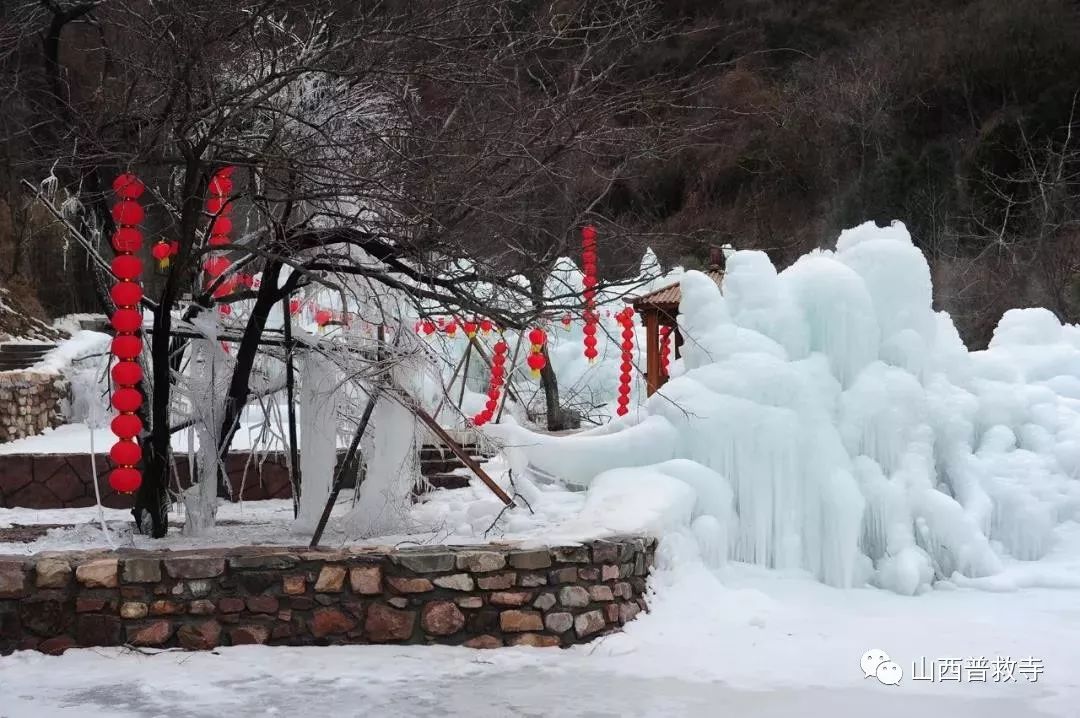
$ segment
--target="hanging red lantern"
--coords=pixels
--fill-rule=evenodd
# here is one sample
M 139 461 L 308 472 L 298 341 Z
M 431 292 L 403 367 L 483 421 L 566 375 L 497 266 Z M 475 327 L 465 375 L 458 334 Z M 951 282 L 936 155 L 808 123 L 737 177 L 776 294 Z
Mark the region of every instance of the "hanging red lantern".
M 583 332 L 586 337 L 593 336 L 597 333 L 597 327 L 595 323 L 588 323 L 583 328 Z
M 563 327 L 566 331 L 570 330 L 572 322 L 572 318 L 571 314 L 567 313 L 562 316 L 561 322 Z
M 233 226 L 232 218 L 225 216 L 217 216 L 212 222 L 210 230 L 211 235 L 224 235 L 227 242 L 227 236 L 231 233 Z
M 494 344 L 493 349 L 496 355 L 505 355 L 508 350 L 508 346 L 506 342 L 500 339 L 499 341 Z
M 230 264 L 229 260 L 224 257 L 214 257 L 208 259 L 204 262 L 203 267 L 207 275 L 211 278 L 215 278 L 221 275 L 229 268 Z
M 596 229 L 591 225 L 587 225 L 581 228 L 582 244 L 583 297 L 585 306 L 584 318 L 585 346 L 584 354 L 591 364 L 597 356 L 595 337 L 595 326 L 597 319 L 595 308 L 595 302 L 597 281 L 596 252 Z
M 489 319 L 484 319 L 480 320 L 479 326 L 480 332 L 484 335 L 490 333 L 493 329 L 493 322 Z
M 329 310 L 321 309 L 316 312 L 315 317 L 316 324 L 320 327 L 323 327 L 329 323 L 332 318 L 332 314 Z
M 129 387 L 124 387 L 117 390 L 112 397 L 113 406 L 119 411 L 124 412 L 133 412 L 138 410 L 142 404 L 142 395 L 136 389 Z
M 137 490 L 141 484 L 141 471 L 132 467 L 119 467 L 112 470 L 109 476 L 109 485 L 116 491 L 120 493 L 131 493 Z
M 452 337 L 456 335 L 457 325 L 455 320 L 452 319 L 445 325 L 444 330 L 447 335 Z
M 131 173 L 124 173 L 117 176 L 112 183 L 112 188 L 115 195 L 122 200 L 136 200 L 143 194 L 145 187 L 143 183 L 139 180 L 137 176 Z
M 111 429 L 113 434 L 121 439 L 132 439 L 140 434 L 142 430 L 142 421 L 137 415 L 129 413 L 122 413 L 115 417 L 111 423 Z
M 110 450 L 110 458 L 114 463 L 124 466 L 130 466 L 136 464 L 141 460 L 142 454 L 139 444 L 129 439 L 121 439 L 114 444 Z
M 662 375 L 669 376 L 670 358 L 671 352 L 670 337 L 673 329 L 669 326 L 663 326 L 660 332 L 660 358 Z
M 540 376 L 541 371 L 546 365 L 546 359 L 542 353 L 537 352 L 529 355 L 527 359 L 527 364 L 533 376 L 536 377 Z
M 139 251 L 142 247 L 143 241 L 143 234 L 137 227 L 119 227 L 113 235 L 112 243 L 113 249 L 117 252 L 122 252 L 126 253 Z
M 622 416 L 629 412 L 629 398 L 631 393 L 632 373 L 632 355 L 635 333 L 633 326 L 633 310 L 629 307 L 616 314 L 616 319 L 623 326 L 621 347 L 622 353 L 618 390 L 617 415 Z
M 529 331 L 528 336 L 533 352 L 538 352 L 544 344 L 546 340 L 546 334 L 541 328 L 535 328 Z
M 172 253 L 168 243 L 163 240 L 155 244 L 151 251 L 152 255 L 157 262 L 159 270 L 163 270 L 169 268 L 169 261 Z
M 114 330 L 119 333 L 131 333 L 141 328 L 142 324 L 142 318 L 141 314 L 138 310 L 127 308 L 115 310 L 110 320 L 111 325 Z
M 471 338 L 475 336 L 478 328 L 476 322 L 467 321 L 463 323 L 463 328 L 465 332 L 467 337 Z
M 422 325 L 422 331 L 425 336 L 429 336 L 436 332 L 436 326 L 434 322 L 429 320 L 425 320 Z
M 289 303 L 289 311 L 290 315 L 295 315 L 299 312 L 302 305 L 299 299 L 292 299 Z
M 583 242 L 588 243 L 595 242 L 597 233 L 595 227 L 591 225 L 585 225 L 581 231 Z
M 598 352 L 594 346 L 586 346 L 584 352 L 584 356 L 591 362 L 595 360 L 598 356 Z
M 111 264 L 111 268 L 114 274 L 121 280 L 135 280 L 141 276 L 143 267 L 142 262 L 138 257 L 130 254 L 121 254 L 113 258 Z
M 141 205 L 137 201 L 125 199 L 113 205 L 112 210 L 112 216 L 117 225 L 136 225 L 141 223 L 145 217 L 145 213 Z
M 111 375 L 114 383 L 120 386 L 135 386 L 142 380 L 143 376 L 142 368 L 138 362 L 129 360 L 116 362 L 111 371 Z

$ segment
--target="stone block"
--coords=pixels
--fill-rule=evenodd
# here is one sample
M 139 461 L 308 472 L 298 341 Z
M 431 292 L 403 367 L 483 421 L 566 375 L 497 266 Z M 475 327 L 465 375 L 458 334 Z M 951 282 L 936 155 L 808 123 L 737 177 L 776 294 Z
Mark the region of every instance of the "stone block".
M 466 622 L 467 628 L 469 633 L 474 634 L 497 633 L 500 629 L 500 616 L 498 611 L 492 610 L 482 610 L 472 613 L 466 617 Z
M 211 601 L 203 599 L 191 601 L 188 607 L 188 612 L 193 615 L 212 615 L 216 609 L 215 604 Z
M 389 586 L 398 593 L 406 594 L 421 593 L 431 591 L 434 587 L 431 581 L 425 578 L 397 577 L 389 577 L 385 580 Z
M 86 598 L 80 596 L 76 598 L 75 611 L 79 613 L 95 612 L 103 610 L 107 603 L 104 599 Z
M 534 600 L 533 607 L 543 611 L 546 611 L 555 606 L 556 602 L 555 594 L 550 593 L 543 593 Z
M 35 566 L 36 578 L 36 587 L 41 588 L 66 588 L 70 580 L 72 573 L 71 567 L 67 560 L 57 557 L 49 557 L 38 560 Z
M 162 619 L 127 627 L 127 642 L 136 646 L 161 646 L 167 643 L 173 632 L 173 627 L 169 620 Z
M 538 572 L 536 573 L 521 573 L 518 577 L 518 582 L 521 587 L 535 587 L 547 585 L 548 581 L 547 574 Z
M 245 604 L 243 599 L 235 597 L 224 597 L 218 600 L 218 610 L 222 613 L 239 613 L 244 609 Z
M 37 646 L 37 650 L 48 655 L 61 655 L 68 649 L 76 647 L 78 643 L 70 636 L 66 635 L 62 635 L 45 639 Z
M 534 611 L 512 609 L 504 611 L 500 614 L 500 627 L 503 632 L 516 632 L 539 631 L 543 631 L 543 622 L 540 612 Z
M 44 591 L 40 594 L 20 601 L 17 607 L 19 619 L 25 629 L 40 636 L 53 636 L 66 632 L 69 618 L 62 601 L 46 597 Z
M 209 650 L 219 646 L 222 629 L 220 624 L 213 620 L 207 620 L 181 626 L 177 632 L 177 639 L 181 646 L 188 650 Z
M 282 578 L 282 589 L 284 594 L 289 595 L 303 595 L 306 591 L 306 576 L 299 574 L 294 575 L 287 575 Z
M 603 565 L 601 568 L 601 580 L 606 582 L 609 581 L 617 581 L 620 577 L 619 565 Z
M 550 550 L 552 557 L 556 563 L 567 564 L 565 563 L 586 564 L 590 562 L 589 549 L 584 546 L 564 547 L 555 547 Z
M 641 609 L 638 604 L 630 602 L 619 604 L 619 612 L 620 622 L 625 624 L 633 619 L 640 613 Z
M 321 569 L 318 575 L 314 588 L 316 592 L 329 593 L 336 593 L 342 591 L 347 573 L 345 566 L 337 564 L 326 564 Z
M 551 555 L 547 549 L 536 549 L 538 550 L 516 551 L 509 554 L 508 559 L 510 566 L 519 569 L 543 569 L 552 566 Z
M 462 645 L 465 647 L 477 649 L 490 649 L 502 647 L 503 643 L 501 639 L 489 634 L 479 635 L 466 641 Z
M 160 560 L 145 558 L 129 558 L 122 562 L 121 576 L 124 583 L 158 583 L 162 580 L 161 565 Z
M 75 572 L 77 581 L 85 587 L 90 588 L 114 588 L 118 586 L 118 559 L 97 559 L 78 565 Z
M 421 626 L 426 633 L 436 636 L 447 636 L 456 633 L 464 628 L 465 622 L 465 617 L 454 603 L 449 601 L 432 601 L 423 605 L 421 612 Z
M 120 614 L 123 619 L 139 619 L 148 616 L 148 607 L 146 603 L 140 602 L 123 602 L 120 607 Z
M 579 580 L 587 582 L 591 582 L 600 580 L 600 569 L 596 567 L 586 567 L 578 570 Z
M 483 605 L 483 599 L 479 596 L 467 596 L 463 597 L 455 598 L 455 603 L 462 608 L 472 609 L 481 608 Z
M 108 646 L 119 645 L 121 636 L 122 622 L 118 617 L 98 614 L 84 614 L 78 616 L 76 620 L 76 639 L 81 646 Z
M 553 612 L 547 614 L 544 618 L 544 622 L 546 629 L 554 633 L 559 634 L 564 633 L 572 628 L 574 618 L 572 614 L 568 612 Z
M 395 554 L 392 559 L 395 563 L 415 573 L 433 573 L 449 571 L 453 569 L 455 564 L 455 555 L 449 551 L 427 551 L 423 552 L 403 552 Z
M 378 642 L 402 641 L 411 638 L 416 623 L 416 612 L 397 610 L 376 602 L 368 608 L 364 626 L 364 631 L 370 641 Z
M 567 586 L 560 589 L 558 595 L 560 604 L 565 607 L 578 608 L 587 606 L 591 600 L 588 592 L 585 588 L 577 586 Z
M 504 572 L 502 573 L 485 576 L 480 576 L 476 578 L 477 585 L 484 590 L 502 590 L 510 588 L 516 584 L 517 576 L 515 572 Z
M 592 544 L 592 559 L 595 564 L 604 564 L 617 563 L 619 560 L 619 553 L 620 545 L 618 544 L 606 541 L 597 541 Z
M 249 624 L 237 626 L 228 631 L 229 639 L 232 645 L 242 645 L 265 644 L 269 638 L 270 634 L 269 628 L 265 626 L 256 624 Z
M 548 579 L 550 584 L 557 584 L 574 583 L 578 581 L 578 573 L 577 568 L 569 567 L 553 570 L 548 573 Z
M 253 613 L 260 613 L 269 614 L 276 613 L 279 608 L 279 604 L 278 599 L 272 596 L 250 596 L 245 599 L 245 603 L 247 610 Z
M 349 574 L 350 586 L 354 594 L 363 595 L 375 595 L 382 592 L 382 568 L 377 566 L 350 567 Z
M 580 638 L 592 635 L 604 629 L 606 625 L 605 617 L 600 610 L 593 610 L 581 614 L 575 617 L 574 622 L 575 634 Z
M 296 566 L 298 562 L 298 556 L 284 553 L 280 554 L 256 555 L 229 557 L 228 562 L 229 570 L 249 570 L 253 569 L 276 570 L 288 570 Z
M 225 570 L 225 559 L 221 557 L 211 557 L 190 556 L 164 559 L 165 568 L 169 576 L 175 579 L 203 579 L 212 578 L 222 575 Z
M 329 635 L 345 633 L 353 629 L 357 624 L 356 620 L 335 608 L 319 608 L 314 611 L 311 626 L 312 635 L 318 638 L 323 638 Z
M 549 635 L 533 633 L 523 633 L 523 634 L 512 636 L 509 640 L 509 645 L 514 646 L 547 647 L 557 647 L 561 643 L 558 637 Z
M 466 573 L 459 573 L 446 576 L 441 576 L 433 579 L 433 583 L 439 587 L 459 591 L 470 591 L 474 589 L 475 583 L 472 577 Z
M 595 602 L 604 602 L 613 601 L 614 599 L 613 593 L 611 587 L 604 585 L 589 586 L 588 591 L 590 599 Z
M 515 592 L 495 592 L 489 595 L 488 600 L 490 604 L 495 606 L 516 607 L 522 606 L 529 602 L 532 597 L 532 592 L 521 591 Z
M 466 570 L 473 573 L 486 573 L 505 568 L 507 559 L 504 554 L 492 551 L 462 551 L 457 554 L 456 559 L 457 568 Z

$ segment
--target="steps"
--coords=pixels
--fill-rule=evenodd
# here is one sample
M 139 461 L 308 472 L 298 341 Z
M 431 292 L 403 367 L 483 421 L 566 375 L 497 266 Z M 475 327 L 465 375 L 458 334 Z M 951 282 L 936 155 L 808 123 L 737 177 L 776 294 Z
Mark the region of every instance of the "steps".
M 467 487 L 473 475 L 461 460 L 446 447 L 440 445 L 426 444 L 420 450 L 420 466 L 422 475 L 426 481 L 426 485 L 418 485 L 414 492 L 417 496 L 432 489 L 455 489 Z M 480 464 L 490 457 L 474 442 L 460 444 L 466 453 Z
M 0 371 L 24 370 L 39 362 L 49 352 L 56 348 L 56 344 L 44 342 L 26 343 L 9 343 L 0 344 Z

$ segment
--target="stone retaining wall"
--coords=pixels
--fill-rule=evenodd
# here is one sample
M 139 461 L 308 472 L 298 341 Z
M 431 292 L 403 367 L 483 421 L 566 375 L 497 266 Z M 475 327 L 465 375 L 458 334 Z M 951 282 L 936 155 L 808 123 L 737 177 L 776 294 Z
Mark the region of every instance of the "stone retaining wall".
M 42 433 L 47 428 L 54 428 L 63 423 L 65 406 L 68 399 L 69 387 L 61 375 L 32 371 L 1 371 L 0 376 L 0 442 L 6 442 Z
M 26 557 L 0 556 L 0 655 L 24 648 L 56 653 L 75 646 L 129 645 L 200 650 L 239 644 L 310 645 L 388 643 L 463 645 L 479 649 L 509 645 L 570 646 L 616 630 L 644 609 L 645 580 L 655 555 L 655 539 L 624 537 L 591 542 L 585 545 L 532 549 L 498 546 L 318 551 L 304 549 L 260 548 L 162 552 L 124 550 L 108 553 L 52 553 Z
M 0 454 L 0 508 L 16 508 L 53 509 L 91 506 L 95 504 L 92 469 L 89 454 Z M 233 492 L 229 499 L 246 501 L 291 497 L 291 489 L 289 473 L 283 453 L 272 452 L 260 457 L 238 452 L 229 455 L 224 465 Z M 134 498 L 129 494 L 118 494 L 109 487 L 106 474 L 112 467 L 106 454 L 98 454 L 95 459 L 103 505 L 110 508 L 132 508 Z M 181 488 L 190 485 L 187 456 L 175 456 L 176 472 Z M 104 443 L 111 443 L 112 435 L 105 429 L 99 439 Z

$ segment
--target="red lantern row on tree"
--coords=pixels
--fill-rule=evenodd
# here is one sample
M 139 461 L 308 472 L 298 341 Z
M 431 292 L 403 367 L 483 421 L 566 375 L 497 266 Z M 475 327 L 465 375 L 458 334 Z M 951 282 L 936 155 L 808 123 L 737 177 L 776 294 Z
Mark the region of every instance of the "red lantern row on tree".
M 491 375 L 485 408 L 471 419 L 475 426 L 482 426 L 491 421 L 497 409 L 505 376 L 505 368 L 508 346 L 504 340 L 500 339 L 494 346 L 491 371 Z
M 112 403 L 118 414 L 112 421 L 111 428 L 117 440 L 110 450 L 110 457 L 115 465 L 109 476 L 110 486 L 117 492 L 130 493 L 138 489 L 142 480 L 141 472 L 137 467 L 142 457 L 138 437 L 142 430 L 142 421 L 136 413 L 142 404 L 143 398 L 137 387 L 144 375 L 138 360 L 142 350 L 142 340 L 139 334 L 142 324 L 142 314 L 139 305 L 142 298 L 142 289 L 139 283 L 143 268 L 141 260 L 134 254 L 142 247 L 143 236 L 138 226 L 144 218 L 144 210 L 137 200 L 143 194 L 145 186 L 134 174 L 124 173 L 113 181 L 113 190 L 118 201 L 112 206 L 112 214 L 117 226 L 112 242 L 116 255 L 112 261 L 112 270 L 117 279 L 110 293 L 116 308 L 110 319 L 115 335 L 112 341 L 111 352 L 117 360 L 110 371 L 114 386 Z
M 586 225 L 581 229 L 582 243 L 583 297 L 585 306 L 584 317 L 585 334 L 584 345 L 584 354 L 590 363 L 594 362 L 598 354 L 596 347 L 596 326 L 598 318 L 595 308 L 595 301 L 597 277 L 596 229 L 590 225 Z
M 542 370 L 546 365 L 547 361 L 543 351 L 546 340 L 546 334 L 541 328 L 534 328 L 528 332 L 528 337 L 530 344 L 530 352 L 527 358 L 527 364 L 530 370 L 531 375 L 535 378 L 539 377 Z
M 633 366 L 632 361 L 635 334 L 633 323 L 633 310 L 629 306 L 616 316 L 622 328 L 621 338 L 622 360 L 620 367 L 617 407 L 616 414 L 622 416 L 628 413 L 630 400 L 632 373 Z
M 232 175 L 234 168 L 227 166 L 217 171 L 212 177 L 209 183 L 205 209 L 210 216 L 209 237 L 208 244 L 212 247 L 221 247 L 230 243 L 229 235 L 232 230 L 233 224 L 230 215 L 233 205 L 229 200 L 233 189 Z M 211 285 L 230 267 L 230 262 L 224 257 L 219 255 L 210 257 L 204 264 L 207 276 L 207 286 Z M 219 283 L 213 293 L 215 299 L 226 296 L 239 288 L 235 279 L 227 279 Z M 219 312 L 224 315 L 231 314 L 231 306 L 222 303 L 219 307 Z

